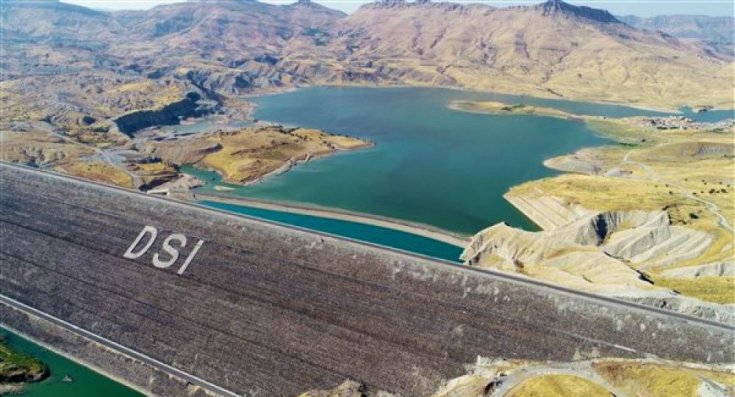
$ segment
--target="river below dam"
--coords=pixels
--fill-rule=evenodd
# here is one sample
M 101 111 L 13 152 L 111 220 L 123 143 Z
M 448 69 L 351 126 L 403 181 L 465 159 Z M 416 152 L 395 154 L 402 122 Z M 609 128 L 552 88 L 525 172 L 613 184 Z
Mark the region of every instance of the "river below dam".
M 582 122 L 558 118 L 528 115 L 491 115 L 464 113 L 446 107 L 453 100 L 488 100 L 551 107 L 577 114 L 617 117 L 640 115 L 666 115 L 662 113 L 621 106 L 431 88 L 374 88 L 312 87 L 285 93 L 251 98 L 257 105 L 254 116 L 259 120 L 291 126 L 307 127 L 359 137 L 374 142 L 374 147 L 335 155 L 309 162 L 280 175 L 249 186 L 228 185 L 228 195 L 271 201 L 315 205 L 413 222 L 468 235 L 501 221 L 529 230 L 538 229 L 502 197 L 513 185 L 557 174 L 543 165 L 545 159 L 586 147 L 603 145 L 608 142 Z M 214 187 L 220 183 L 209 183 L 200 192 L 214 193 Z
M 27 384 L 16 394 L 10 395 L 28 397 L 144 397 L 140 393 L 101 374 L 43 347 L 4 328 L 0 327 L 0 335 L 3 335 L 6 344 L 12 349 L 39 359 L 48 366 L 50 373 L 48 378 L 40 382 Z

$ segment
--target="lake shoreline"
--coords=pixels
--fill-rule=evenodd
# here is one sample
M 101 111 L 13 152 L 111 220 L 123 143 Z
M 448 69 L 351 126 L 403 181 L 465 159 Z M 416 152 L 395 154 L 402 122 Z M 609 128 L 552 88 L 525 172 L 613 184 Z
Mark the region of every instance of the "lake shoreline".
M 545 95 L 546 91 L 540 91 L 538 96 L 525 93 L 473 89 L 459 86 L 450 86 L 395 84 L 382 85 L 364 84 L 311 84 L 295 87 L 263 91 L 242 96 L 246 100 L 266 96 L 277 95 L 296 91 L 307 88 L 321 87 L 342 88 L 367 88 L 371 89 L 400 88 L 417 88 L 444 89 L 469 93 L 497 95 L 507 95 L 531 98 L 532 99 L 544 99 L 573 102 L 583 102 L 596 104 L 628 107 L 646 111 L 660 112 L 678 114 L 682 113 L 680 108 L 675 108 L 659 107 L 652 105 L 644 105 L 631 103 L 568 97 L 559 97 L 551 94 Z M 730 108 L 714 106 L 709 110 L 735 110 Z M 257 105 L 250 108 L 247 116 L 252 117 L 256 109 Z M 680 107 L 694 107 L 687 105 L 680 105 Z
M 408 233 L 435 240 L 465 249 L 470 240 L 470 236 L 454 233 L 427 225 L 408 222 L 380 216 L 337 209 L 260 200 L 235 197 L 225 194 L 199 194 L 195 192 L 195 201 L 209 201 L 283 212 L 351 222 L 370 225 Z
M 355 152 L 365 154 L 349 159 L 338 154 L 313 165 L 301 165 L 291 173 L 284 167 L 265 177 L 252 179 L 248 184 L 220 182 L 222 174 L 199 164 L 204 172 L 183 168 L 182 172 L 192 174 L 207 182 L 207 186 L 195 190 L 194 194 L 211 194 L 278 202 L 315 204 L 328 209 L 347 209 L 363 214 L 376 214 L 410 222 L 420 222 L 443 230 L 470 236 L 491 224 L 502 221 L 533 230 L 538 228 L 533 222 L 501 197 L 516 182 L 550 176 L 552 172 L 539 164 L 549 155 L 559 155 L 607 141 L 603 136 L 588 134 L 587 128 L 578 120 L 559 119 L 556 123 L 564 130 L 552 140 L 549 134 L 539 134 L 535 119 L 503 118 L 483 119 L 465 116 L 446 107 L 451 100 L 486 100 L 484 94 L 466 96 L 467 90 L 434 90 L 381 88 L 348 88 L 314 87 L 297 90 L 288 90 L 289 94 L 252 97 L 256 117 L 260 123 L 299 126 L 344 134 L 373 142 L 378 150 L 367 148 Z M 529 141 L 549 141 L 548 144 L 535 143 L 527 156 L 538 157 L 538 166 L 530 167 L 515 154 L 523 151 Z M 637 110 L 591 105 L 583 108 L 603 114 L 620 112 L 638 114 Z M 440 158 L 450 148 L 455 151 L 462 151 L 465 155 L 448 159 L 446 167 Z M 494 162 L 510 164 L 507 171 L 477 166 Z M 319 115 L 318 108 L 327 106 L 334 115 Z M 420 195 L 410 189 L 412 182 L 426 190 Z M 521 132 L 511 136 L 506 131 L 517 127 Z M 490 180 L 486 188 L 473 181 Z M 428 112 L 419 118 L 417 111 Z M 503 139 L 503 145 L 498 145 L 496 139 Z

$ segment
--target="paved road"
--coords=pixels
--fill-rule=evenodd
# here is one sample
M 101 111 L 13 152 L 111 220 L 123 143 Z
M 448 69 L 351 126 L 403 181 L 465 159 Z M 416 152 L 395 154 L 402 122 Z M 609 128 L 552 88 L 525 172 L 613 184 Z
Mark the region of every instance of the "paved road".
M 102 345 L 170 374 L 209 391 L 214 394 L 226 397 L 239 397 L 239 395 L 205 380 L 182 371 L 174 367 L 108 339 L 79 327 L 66 321 L 57 318 L 13 299 L 0 295 L 0 303 L 42 319 L 62 328 Z
M 41 127 L 45 131 L 68 143 L 83 146 L 95 152 L 95 156 L 99 157 L 100 160 L 122 171 L 131 177 L 133 186 L 138 187 L 144 184 L 141 177 L 127 169 L 117 157 L 107 149 L 103 150 L 93 145 L 83 143 L 60 132 L 53 126 L 44 122 L 36 124 L 36 125 Z
M 103 345 L 135 355 L 163 371 L 222 394 L 215 387 L 246 395 L 269 396 L 295 395 L 304 390 L 334 386 L 349 378 L 408 396 L 429 394 L 446 378 L 461 375 L 465 364 L 474 362 L 477 356 L 566 361 L 585 353 L 619 357 L 653 356 L 699 362 L 732 362 L 735 342 L 731 328 L 690 318 L 469 269 L 197 207 L 12 166 L 0 165 L 0 292 L 5 304 L 25 305 L 54 318 L 57 325 L 73 328 Z M 133 259 L 123 256 L 141 251 L 148 239 L 128 249 L 145 226 L 155 227 L 158 236 L 144 255 Z M 187 242 L 175 261 L 171 255 L 184 236 Z

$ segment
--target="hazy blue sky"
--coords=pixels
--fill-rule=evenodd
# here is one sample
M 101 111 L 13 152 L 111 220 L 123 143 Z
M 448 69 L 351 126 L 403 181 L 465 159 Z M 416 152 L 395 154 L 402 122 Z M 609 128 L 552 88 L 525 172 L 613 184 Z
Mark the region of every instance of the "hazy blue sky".
M 644 0 L 640 1 L 634 0 L 584 0 L 580 1 L 570 0 L 568 2 L 577 5 L 584 5 L 606 9 L 617 15 L 625 15 L 630 14 L 642 16 L 677 14 L 722 15 L 733 16 L 735 5 L 734 0 Z M 63 1 L 95 8 L 108 9 L 143 9 L 152 7 L 158 4 L 178 2 L 184 0 L 63 0 Z M 318 0 L 318 2 L 332 8 L 338 9 L 351 13 L 361 5 L 370 1 L 362 0 Z M 544 1 L 490 0 L 480 0 L 476 1 L 457 1 L 466 3 L 479 2 L 501 7 L 509 5 L 524 4 L 534 4 Z M 296 0 L 262 0 L 265 2 L 281 4 L 287 4 Z

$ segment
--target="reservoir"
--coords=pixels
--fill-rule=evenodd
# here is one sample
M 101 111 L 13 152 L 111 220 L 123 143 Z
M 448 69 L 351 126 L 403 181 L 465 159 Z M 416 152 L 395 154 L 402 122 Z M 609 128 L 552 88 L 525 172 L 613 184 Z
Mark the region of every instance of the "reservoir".
M 260 120 L 291 126 L 301 126 L 360 137 L 375 142 L 374 147 L 315 160 L 257 184 L 244 187 L 227 185 L 235 189 L 227 194 L 256 199 L 329 207 L 409 221 L 463 234 L 472 234 L 502 220 L 514 226 L 532 230 L 537 228 L 504 199 L 503 195 L 514 185 L 557 174 L 542 165 L 545 159 L 587 147 L 605 144 L 607 140 L 599 136 L 582 122 L 558 118 L 523 115 L 506 115 L 498 116 L 466 113 L 449 109 L 447 105 L 454 100 L 490 100 L 553 107 L 573 113 L 617 117 L 637 115 L 665 115 L 661 113 L 620 106 L 430 88 L 361 88 L 313 87 L 286 93 L 252 98 L 258 104 L 254 116 Z M 215 183 L 209 183 L 201 192 L 214 192 Z

